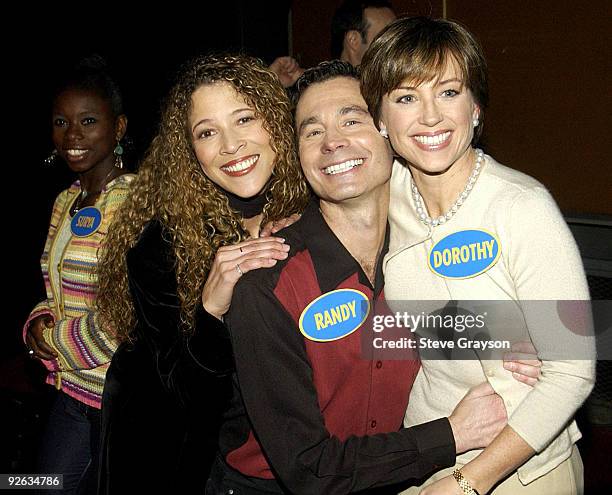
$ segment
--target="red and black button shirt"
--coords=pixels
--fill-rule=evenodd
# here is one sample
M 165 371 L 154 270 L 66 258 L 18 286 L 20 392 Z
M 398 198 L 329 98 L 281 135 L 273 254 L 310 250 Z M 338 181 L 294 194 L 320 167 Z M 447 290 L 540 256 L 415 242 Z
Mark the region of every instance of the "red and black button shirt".
M 299 323 L 300 315 L 314 299 L 336 289 L 357 289 L 368 297 L 371 307 L 384 305 L 382 259 L 388 247 L 388 227 L 383 250 L 378 257 L 374 287 L 370 283 L 363 270 L 330 229 L 320 213 L 318 201 L 313 200 L 299 221 L 280 233 L 290 246 L 289 257 L 271 268 L 255 270 L 244 275 L 235 289 L 230 311 L 225 320 L 230 330 L 235 359 L 234 396 L 220 433 L 221 455 L 230 467 L 268 488 L 273 479 L 292 493 L 318 494 L 347 493 L 421 478 L 440 468 L 451 466 L 455 463 L 455 446 L 451 428 L 446 418 L 403 430 L 402 424 L 410 390 L 419 368 L 417 354 L 393 360 L 377 359 L 370 347 L 372 324 L 367 320 L 355 331 L 340 339 L 324 342 L 310 340 L 301 333 Z

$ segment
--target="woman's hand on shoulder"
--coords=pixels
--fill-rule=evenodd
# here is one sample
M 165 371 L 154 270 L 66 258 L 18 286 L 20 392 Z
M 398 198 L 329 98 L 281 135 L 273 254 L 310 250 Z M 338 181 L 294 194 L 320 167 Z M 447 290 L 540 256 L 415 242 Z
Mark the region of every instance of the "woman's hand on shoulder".
M 202 293 L 202 303 L 205 310 L 210 314 L 220 319 L 229 309 L 235 285 L 243 274 L 255 269 L 272 267 L 279 261 L 288 257 L 289 246 L 282 237 L 260 237 L 220 248 L 217 252 Z
M 274 234 L 283 229 L 291 225 L 300 219 L 301 215 L 297 213 L 277 221 L 270 221 L 261 229 L 259 233 L 260 237 L 269 237 Z
M 504 354 L 503 360 L 503 365 L 505 369 L 512 373 L 514 379 L 523 383 L 533 386 L 537 383 L 540 377 L 542 363 L 538 358 L 536 349 L 531 342 L 517 342 L 512 345 L 511 352 Z
M 44 360 L 52 360 L 57 358 L 57 353 L 44 339 L 43 332 L 46 328 L 50 328 L 54 326 L 53 318 L 49 314 L 44 314 L 38 316 L 31 321 L 26 334 L 26 344 L 29 349 L 33 351 L 32 357 Z

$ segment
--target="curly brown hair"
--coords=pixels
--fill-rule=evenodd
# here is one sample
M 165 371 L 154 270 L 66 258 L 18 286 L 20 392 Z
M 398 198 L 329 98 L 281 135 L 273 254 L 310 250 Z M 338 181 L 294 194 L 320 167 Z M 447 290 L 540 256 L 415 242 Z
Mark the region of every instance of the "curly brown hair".
M 230 207 L 227 196 L 204 174 L 193 150 L 190 131 L 187 124 L 194 92 L 203 85 L 224 82 L 229 82 L 262 119 L 276 157 L 271 179 L 265 193 L 267 201 L 264 207 L 262 223 L 283 218 L 303 210 L 308 202 L 309 192 L 298 162 L 289 100 L 277 77 L 257 59 L 243 55 L 210 55 L 198 57 L 185 65 L 168 97 L 162 114 L 158 133 L 152 142 L 141 164 L 130 194 L 116 215 L 101 253 L 99 268 L 99 292 L 97 303 L 101 324 L 112 330 L 120 341 L 132 340 L 136 318 L 128 287 L 126 259 L 126 252 L 135 245 L 146 223 L 154 218 L 162 223 L 169 235 L 176 259 L 177 288 L 181 306 L 181 331 L 191 332 L 204 284 L 218 248 L 242 241 L 248 237 L 239 214 Z

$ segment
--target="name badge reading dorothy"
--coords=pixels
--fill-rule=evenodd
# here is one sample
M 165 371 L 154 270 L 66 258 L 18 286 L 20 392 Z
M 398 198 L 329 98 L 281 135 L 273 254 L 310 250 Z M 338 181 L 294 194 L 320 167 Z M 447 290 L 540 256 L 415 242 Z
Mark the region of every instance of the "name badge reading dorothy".
M 339 289 L 324 294 L 309 303 L 302 313 L 299 320 L 299 327 L 302 334 L 310 340 L 318 342 L 327 342 L 340 339 L 349 335 L 359 328 L 367 318 L 370 308 L 370 304 L 367 296 L 358 290 L 350 289 Z
M 91 235 L 97 231 L 102 222 L 102 214 L 96 207 L 85 207 L 78 211 L 72 219 L 71 224 L 71 230 L 73 234 L 78 237 L 86 237 Z
M 482 230 L 465 230 L 450 234 L 434 245 L 430 252 L 428 259 L 429 268 L 436 274 L 444 278 L 459 279 L 474 277 L 486 271 L 496 263 L 501 253 L 501 246 L 496 236 Z

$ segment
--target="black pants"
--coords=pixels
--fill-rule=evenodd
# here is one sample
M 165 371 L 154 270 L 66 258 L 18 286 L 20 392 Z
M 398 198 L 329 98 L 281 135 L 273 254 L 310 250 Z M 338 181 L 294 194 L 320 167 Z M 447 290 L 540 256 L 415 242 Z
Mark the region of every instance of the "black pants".
M 216 460 L 211 470 L 210 476 L 207 482 L 206 487 L 205 495 L 252 495 L 275 494 L 283 494 L 290 495 L 291 491 L 285 490 L 274 480 L 269 480 L 257 478 L 247 477 L 233 469 L 225 463 L 223 459 L 218 455 Z M 397 485 L 394 485 L 357 492 L 354 495 L 395 495 L 409 486 Z
M 218 456 L 211 470 L 210 476 L 206 485 L 205 495 L 250 495 L 273 494 L 283 494 L 290 493 L 283 490 L 275 480 L 269 480 L 247 477 L 228 466 L 220 456 Z

